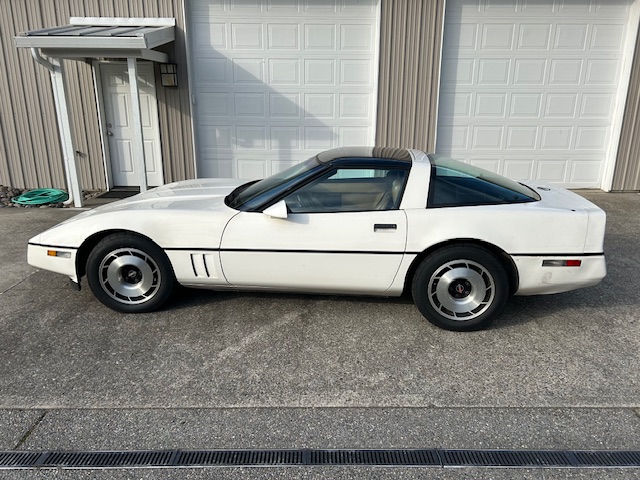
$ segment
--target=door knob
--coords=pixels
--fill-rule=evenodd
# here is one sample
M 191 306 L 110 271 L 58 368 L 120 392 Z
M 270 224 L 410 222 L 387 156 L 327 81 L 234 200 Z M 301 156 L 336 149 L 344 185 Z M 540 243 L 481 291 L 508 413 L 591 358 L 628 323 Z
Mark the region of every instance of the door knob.
M 113 136 L 113 133 L 109 131 L 107 133 L 108 136 Z

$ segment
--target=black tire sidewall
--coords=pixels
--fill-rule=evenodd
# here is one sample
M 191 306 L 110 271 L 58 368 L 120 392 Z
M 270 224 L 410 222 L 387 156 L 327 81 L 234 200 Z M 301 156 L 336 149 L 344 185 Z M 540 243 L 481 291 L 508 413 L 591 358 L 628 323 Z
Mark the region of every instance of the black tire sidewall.
M 415 305 L 426 319 L 435 325 L 446 330 L 459 331 L 471 331 L 483 329 L 490 325 L 504 307 L 509 294 L 508 278 L 503 266 L 495 256 L 484 248 L 474 245 L 466 245 L 462 244 L 442 248 L 428 255 L 422 262 L 416 271 L 412 284 L 412 293 Z M 483 266 L 493 277 L 495 292 L 493 301 L 487 310 L 477 317 L 470 320 L 452 320 L 442 315 L 431 305 L 428 294 L 429 282 L 433 273 L 443 265 L 453 260 L 470 260 Z
M 150 312 L 158 309 L 170 298 L 176 282 L 172 267 L 164 251 L 154 243 L 137 235 L 128 233 L 116 233 L 108 236 L 101 240 L 91 252 L 88 258 L 86 266 L 86 274 L 89 287 L 96 298 L 106 306 L 114 310 L 125 313 L 141 313 Z M 109 253 L 121 248 L 135 248 L 149 255 L 159 267 L 161 276 L 161 282 L 157 292 L 150 300 L 139 304 L 124 304 L 111 297 L 103 288 L 99 276 L 100 264 Z

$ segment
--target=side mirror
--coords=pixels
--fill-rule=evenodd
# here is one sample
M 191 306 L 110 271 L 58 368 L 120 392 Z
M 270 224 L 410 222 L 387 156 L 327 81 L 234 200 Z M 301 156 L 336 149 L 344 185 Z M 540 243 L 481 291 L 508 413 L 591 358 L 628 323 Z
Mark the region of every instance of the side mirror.
M 273 218 L 286 219 L 288 216 L 288 211 L 287 206 L 284 200 L 280 200 L 280 201 L 262 211 L 263 213 Z

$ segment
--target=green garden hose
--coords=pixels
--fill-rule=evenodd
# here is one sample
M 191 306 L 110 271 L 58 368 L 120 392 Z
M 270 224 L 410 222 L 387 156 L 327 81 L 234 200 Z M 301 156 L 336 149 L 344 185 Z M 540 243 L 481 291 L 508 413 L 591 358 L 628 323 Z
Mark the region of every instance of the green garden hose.
M 34 189 L 19 196 L 12 199 L 12 202 L 22 205 L 40 205 L 52 203 L 57 203 L 66 201 L 69 198 L 67 193 L 61 190 L 55 189 Z

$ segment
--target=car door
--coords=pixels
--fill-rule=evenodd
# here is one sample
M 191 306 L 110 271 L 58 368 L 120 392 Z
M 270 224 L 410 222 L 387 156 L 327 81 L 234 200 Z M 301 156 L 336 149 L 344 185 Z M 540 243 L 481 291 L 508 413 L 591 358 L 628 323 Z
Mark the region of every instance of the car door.
M 277 218 L 261 212 L 241 212 L 230 220 L 223 235 L 220 254 L 224 275 L 231 284 L 246 287 L 263 287 L 294 291 L 372 293 L 382 293 L 390 287 L 401 263 L 406 244 L 407 224 L 405 212 L 397 209 L 407 174 L 406 170 L 360 168 L 335 168 L 318 179 L 297 189 L 282 200 L 287 206 L 286 218 Z

